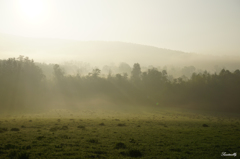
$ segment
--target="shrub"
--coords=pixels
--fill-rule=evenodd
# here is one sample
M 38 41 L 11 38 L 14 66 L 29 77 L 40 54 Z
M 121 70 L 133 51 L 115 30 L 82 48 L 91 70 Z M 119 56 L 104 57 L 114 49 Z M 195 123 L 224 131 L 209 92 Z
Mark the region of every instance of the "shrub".
M 62 126 L 61 130 L 68 130 L 68 126 Z
M 21 152 L 23 153 L 18 154 L 17 159 L 29 159 L 29 154 L 25 152 Z
M 95 150 L 97 151 L 94 151 L 94 153 L 99 155 L 106 154 L 107 154 L 107 152 L 99 150 Z
M 8 129 L 6 128 L 0 128 L 0 133 L 2 133 L 8 131 Z
M 76 128 L 86 129 L 85 128 L 85 126 L 81 125 Z
M 132 149 L 134 150 L 129 150 L 129 156 L 132 157 L 142 157 L 142 153 L 138 150 Z
M 11 131 L 20 131 L 20 129 L 18 128 L 12 128 Z
M 62 148 L 62 145 L 55 145 L 55 148 Z
M 127 156 L 128 154 L 126 152 L 122 151 L 118 154 L 124 155 L 122 156 Z
M 120 142 L 118 143 L 116 143 L 115 148 L 116 149 L 125 149 L 126 147 L 126 145 L 124 143 Z
M 18 146 L 10 144 L 8 144 L 4 146 L 5 151 L 6 150 L 19 148 L 18 147 Z
M 22 149 L 25 150 L 31 149 L 31 146 L 29 145 L 25 146 L 22 146 Z
M 69 139 L 71 138 L 66 135 L 62 135 L 61 138 L 64 139 Z
M 129 142 L 132 143 L 136 143 L 136 141 L 132 138 L 130 138 Z
M 49 131 L 53 132 L 59 130 L 59 127 L 52 127 L 52 129 L 51 127 Z
M 204 127 L 210 127 L 206 124 L 201 125 Z
M 105 124 L 104 123 L 100 123 L 99 125 L 104 126 Z
M 179 148 L 174 148 L 170 149 L 170 151 L 180 152 L 183 151 Z
M 93 143 L 98 143 L 98 139 L 89 139 L 88 142 Z
M 17 154 L 16 150 L 11 150 L 8 155 L 9 158 L 11 159 L 16 158 Z
M 124 124 L 120 123 L 116 126 L 127 126 Z
M 41 140 L 46 137 L 44 136 L 39 136 L 38 135 L 37 140 Z

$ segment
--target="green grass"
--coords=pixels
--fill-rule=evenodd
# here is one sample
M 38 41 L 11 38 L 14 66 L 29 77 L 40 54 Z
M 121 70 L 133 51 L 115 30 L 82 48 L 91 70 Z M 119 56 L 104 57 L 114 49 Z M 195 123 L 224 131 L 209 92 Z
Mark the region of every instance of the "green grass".
M 156 111 L 132 114 L 124 113 L 120 114 L 116 112 L 110 115 L 105 113 L 101 116 L 97 113 L 90 112 L 88 115 L 86 111 L 84 116 L 81 114 L 61 111 L 69 115 L 63 115 L 56 117 L 48 115 L 33 115 L 2 117 L 0 120 L 0 158 L 29 158 L 33 159 L 42 158 L 50 158 L 63 159 L 70 158 L 74 159 L 89 158 L 121 159 L 124 158 L 167 158 L 175 159 L 188 158 L 200 158 L 198 159 L 221 158 L 221 152 L 233 153 L 235 152 L 240 153 L 240 119 L 221 115 L 208 115 L 205 113 L 196 113 L 175 111 L 158 110 Z

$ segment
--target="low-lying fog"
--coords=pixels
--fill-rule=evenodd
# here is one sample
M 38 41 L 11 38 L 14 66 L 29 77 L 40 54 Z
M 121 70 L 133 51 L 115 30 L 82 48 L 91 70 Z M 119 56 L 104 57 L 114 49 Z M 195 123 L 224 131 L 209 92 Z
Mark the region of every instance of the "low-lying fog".
M 193 72 L 202 72 L 206 70 L 212 73 L 219 73 L 223 68 L 232 71 L 240 68 L 240 56 L 233 56 L 223 55 L 219 56 L 215 55 L 207 55 L 192 53 L 187 53 L 179 51 L 159 48 L 150 46 L 129 43 L 100 41 L 80 41 L 72 40 L 54 39 L 32 38 L 23 37 L 4 34 L 0 34 L 0 58 L 3 59 L 11 58 L 15 57 L 16 58 L 22 55 L 36 61 L 38 66 L 41 67 L 45 74 L 48 76 L 52 76 L 52 67 L 48 68 L 46 64 L 60 64 L 66 74 L 88 74 L 92 69 L 97 68 L 101 69 L 101 73 L 107 75 L 111 70 L 111 73 L 130 73 L 134 63 L 140 63 L 143 71 L 153 67 L 157 68 L 160 70 L 167 70 L 168 74 L 174 77 L 180 77 L 184 75 L 189 78 Z
M 1 108 L 2 112 L 10 112 L 14 110 L 31 111 L 50 109 L 78 109 L 82 107 L 90 107 L 95 106 L 104 107 L 119 108 L 123 109 L 124 105 L 129 108 L 133 107 L 133 111 L 137 106 L 166 106 L 164 105 L 183 106 L 189 108 L 210 109 L 215 110 L 220 109 L 224 111 L 239 111 L 238 105 L 239 101 L 238 97 L 239 91 L 239 79 L 240 57 L 204 55 L 158 48 L 150 46 L 119 42 L 88 41 L 88 42 L 70 40 L 48 39 L 27 38 L 2 34 L 0 37 L 0 76 L 1 74 L 0 85 L 1 89 L 0 94 Z

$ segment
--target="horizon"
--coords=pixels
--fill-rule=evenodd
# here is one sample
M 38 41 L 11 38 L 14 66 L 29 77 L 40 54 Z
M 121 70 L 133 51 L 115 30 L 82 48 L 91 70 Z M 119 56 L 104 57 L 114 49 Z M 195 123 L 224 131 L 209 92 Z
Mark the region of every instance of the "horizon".
M 53 37 L 33 37 L 21 35 L 19 35 L 4 33 L 0 32 L 0 36 L 3 35 L 7 36 L 11 36 L 19 38 L 23 38 L 39 40 L 58 40 L 65 41 L 82 42 L 99 42 L 120 43 L 136 45 L 150 47 L 160 49 L 173 51 L 180 52 L 187 54 L 203 55 L 207 55 L 217 57 L 235 57 L 239 57 L 240 55 L 240 54 L 210 54 L 206 53 L 192 52 L 188 52 L 181 50 L 177 50 L 169 48 L 159 47 L 157 46 L 144 44 L 131 42 L 120 41 L 116 41 L 98 40 L 87 40 L 73 39 Z
M 42 40 L 46 39 L 51 40 L 61 40 L 66 41 L 83 42 L 103 42 L 118 43 L 131 44 L 135 45 L 139 45 L 143 46 L 152 47 L 154 48 L 167 50 L 176 51 L 184 53 L 189 53 L 198 54 L 200 53 L 190 52 L 185 52 L 181 50 L 176 50 L 169 48 L 162 48 L 157 46 L 144 44 L 131 42 L 119 41 L 115 41 L 99 40 L 88 40 L 72 39 L 65 38 L 51 37 L 33 37 L 21 35 L 17 35 L 4 33 L 0 32 L 0 35 L 12 36 L 19 38 L 26 38 L 38 40 Z
M 43 38 L 18 36 L 7 34 L 0 34 L 0 48 L 1 52 L 0 57 L 1 59 L 16 58 L 22 55 L 41 63 L 55 63 L 62 64 L 73 61 L 88 63 L 92 66 L 101 68 L 106 65 L 118 65 L 123 62 L 133 65 L 135 63 L 139 63 L 143 66 L 149 66 L 151 65 L 156 67 L 161 66 L 161 67 L 168 66 L 170 67 L 175 66 L 177 67 L 194 66 L 200 69 L 214 70 L 216 66 L 233 70 L 239 68 L 240 55 L 207 54 L 193 53 L 189 53 L 177 50 L 152 46 L 126 42 L 116 41 L 84 41 L 67 39 L 53 38 Z

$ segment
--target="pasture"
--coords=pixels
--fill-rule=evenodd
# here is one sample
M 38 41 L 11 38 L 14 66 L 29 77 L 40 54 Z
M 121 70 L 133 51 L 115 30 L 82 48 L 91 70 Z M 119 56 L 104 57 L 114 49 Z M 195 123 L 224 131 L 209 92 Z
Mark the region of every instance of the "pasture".
M 46 113 L 32 114 L 6 115 L 2 115 L 0 119 L 0 158 L 4 159 L 8 158 L 25 159 L 29 158 L 34 159 L 42 158 L 55 159 L 69 159 L 100 158 L 110 159 L 135 158 L 161 158 L 166 159 L 197 158 L 201 159 L 218 158 L 223 158 L 220 153 L 225 152 L 230 154 L 237 153 L 237 158 L 240 154 L 240 122 L 239 117 L 224 113 L 212 114 L 204 112 L 192 112 L 184 110 L 180 110 L 160 108 L 156 108 L 146 111 L 138 112 L 130 111 L 122 112 L 111 110 L 107 111 L 93 110 L 72 111 L 64 109 L 55 109 Z

